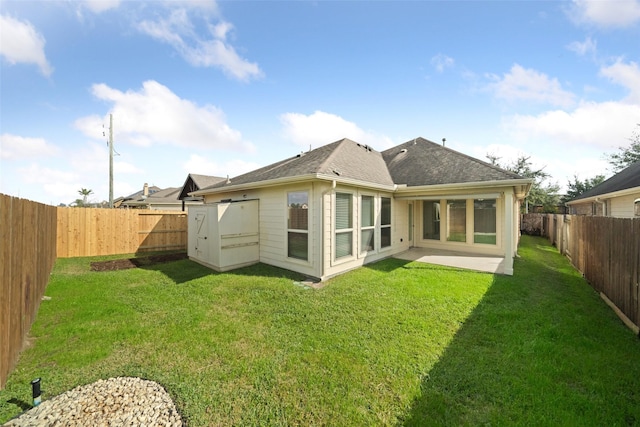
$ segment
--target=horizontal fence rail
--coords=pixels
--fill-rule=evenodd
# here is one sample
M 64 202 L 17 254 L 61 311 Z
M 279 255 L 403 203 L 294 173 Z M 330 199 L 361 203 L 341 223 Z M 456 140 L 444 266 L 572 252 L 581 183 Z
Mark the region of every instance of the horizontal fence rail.
M 0 194 L 0 240 L 1 244 L 0 265 L 0 390 L 4 387 L 9 374 L 14 367 L 28 332 L 35 318 L 56 259 L 56 207 L 49 206 L 31 201 Z
M 562 254 L 566 255 L 596 291 L 600 292 L 624 314 L 636 327 L 640 327 L 640 219 L 574 215 L 526 214 L 522 217 L 523 232 L 529 232 L 547 237 L 559 250 Z

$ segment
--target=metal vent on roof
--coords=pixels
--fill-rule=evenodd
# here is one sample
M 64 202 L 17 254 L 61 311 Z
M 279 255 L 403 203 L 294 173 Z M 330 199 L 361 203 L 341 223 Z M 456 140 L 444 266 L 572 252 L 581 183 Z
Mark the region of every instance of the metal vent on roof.
M 334 168 L 333 173 L 339 176 L 341 175 L 340 171 L 336 169 L 335 170 Z
M 406 150 L 408 149 L 404 148 L 400 150 L 400 153 L 405 153 L 408 151 Z

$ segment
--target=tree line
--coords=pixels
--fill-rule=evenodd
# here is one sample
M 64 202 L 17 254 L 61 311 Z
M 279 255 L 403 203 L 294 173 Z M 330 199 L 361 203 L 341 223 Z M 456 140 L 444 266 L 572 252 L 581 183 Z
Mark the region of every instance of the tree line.
M 582 180 L 575 175 L 568 181 L 566 194 L 560 195 L 560 184 L 548 180 L 552 177 L 544 171 L 545 166 L 539 169 L 534 168 L 530 160 L 530 156 L 521 155 L 513 163 L 502 163 L 500 157 L 490 154 L 485 155 L 493 165 L 497 166 L 526 178 L 532 178 L 534 181 L 525 202 L 530 206 L 541 206 L 543 211 L 547 213 L 557 212 L 558 206 L 562 206 L 567 202 L 576 198 L 587 191 L 605 181 L 605 175 L 599 174 Z M 619 172 L 634 163 L 640 161 L 640 123 L 632 133 L 629 146 L 619 146 L 615 153 L 604 155 L 614 174 Z

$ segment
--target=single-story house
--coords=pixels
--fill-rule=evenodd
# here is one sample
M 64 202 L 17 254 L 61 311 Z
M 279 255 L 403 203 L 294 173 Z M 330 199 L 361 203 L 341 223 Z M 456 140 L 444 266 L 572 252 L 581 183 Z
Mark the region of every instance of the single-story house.
M 202 201 L 188 201 L 184 202 L 177 198 L 182 188 L 172 187 L 162 189 L 156 186 L 150 186 L 145 182 L 142 190 L 118 200 L 114 203 L 114 207 L 159 210 L 181 211 L 185 210 L 185 205 L 202 204 Z
M 570 208 L 570 213 L 580 215 L 605 216 L 624 218 L 640 218 L 640 162 L 635 162 L 618 173 L 569 202 L 567 204 Z
M 205 206 L 211 206 L 215 235 L 197 236 L 198 230 L 204 230 L 204 212 L 189 214 L 189 257 L 218 270 L 225 270 L 211 254 L 221 255 L 225 250 L 240 255 L 244 244 L 257 254 L 229 268 L 257 261 L 291 270 L 322 280 L 375 261 L 418 247 L 505 257 L 505 274 L 512 274 L 519 237 L 519 206 L 531 187 L 531 180 L 422 138 L 415 139 L 381 152 L 348 139 L 343 139 L 196 191 L 189 195 L 204 197 Z M 246 232 L 230 223 L 221 225 L 226 216 L 246 224 Z M 241 207 L 248 201 L 247 210 L 232 209 L 234 204 Z M 206 241 L 211 250 L 201 251 Z

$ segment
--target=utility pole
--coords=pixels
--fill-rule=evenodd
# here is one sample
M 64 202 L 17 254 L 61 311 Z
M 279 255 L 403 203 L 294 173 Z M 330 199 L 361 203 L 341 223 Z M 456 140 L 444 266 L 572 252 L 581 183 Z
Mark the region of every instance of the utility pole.
M 113 155 L 114 151 L 113 146 L 113 114 L 110 114 L 109 140 L 109 207 L 113 209 Z

